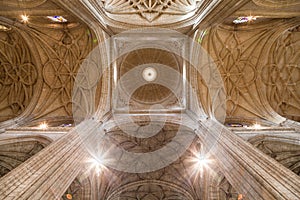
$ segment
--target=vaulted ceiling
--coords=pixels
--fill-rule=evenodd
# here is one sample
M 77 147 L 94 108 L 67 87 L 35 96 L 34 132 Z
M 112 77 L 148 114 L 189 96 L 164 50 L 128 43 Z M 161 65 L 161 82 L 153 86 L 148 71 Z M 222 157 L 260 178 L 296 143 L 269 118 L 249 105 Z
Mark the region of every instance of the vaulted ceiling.
M 71 116 L 71 88 L 76 72 L 83 60 L 93 48 L 107 37 L 125 30 L 142 27 L 151 27 L 170 28 L 192 36 L 209 52 L 220 70 L 227 92 L 227 116 L 232 119 L 241 117 L 248 118 L 258 118 L 277 122 L 281 119 L 274 112 L 291 119 L 299 120 L 299 93 L 298 89 L 299 71 L 298 63 L 299 33 L 297 27 L 299 23 L 299 4 L 295 1 L 282 1 L 278 2 L 257 0 L 251 1 L 188 1 L 184 0 L 148 1 L 72 1 L 51 1 L 42 0 L 22 1 L 15 0 L 11 1 L 1 1 L 1 49 L 5 49 L 1 54 L 1 97 L 0 108 L 2 113 L 0 121 L 16 118 L 31 120 L 44 118 Z M 121 71 L 133 65 L 150 62 L 164 63 L 147 56 L 141 56 L 139 63 L 135 63 L 133 51 L 120 66 Z M 142 88 L 135 92 L 136 98 L 147 98 L 160 99 L 166 92 L 150 94 L 149 90 L 153 91 L 159 89 L 155 85 Z M 235 24 L 231 22 L 238 17 L 254 15 L 257 19 L 247 23 Z M 51 16 L 62 16 L 67 22 L 50 20 Z M 157 53 L 146 50 L 140 55 Z M 28 16 L 28 22 L 24 22 L 22 15 Z M 282 49 L 290 49 L 283 54 Z M 166 61 L 173 67 L 172 61 Z M 251 102 L 246 101 L 250 98 Z
M 107 39 L 129 30 L 146 27 L 171 29 L 189 37 L 209 54 L 223 81 L 226 95 L 226 125 L 250 125 L 258 121 L 266 126 L 283 124 L 288 119 L 300 121 L 300 3 L 296 0 L 216 0 L 91 0 L 25 0 L 0 0 L 0 130 L 20 126 L 34 126 L 38 123 L 47 120 L 50 126 L 59 126 L 72 122 L 73 85 L 79 68 L 92 50 Z M 164 199 L 199 199 L 203 194 L 195 182 L 201 180 L 190 180 L 189 164 L 186 160 L 192 153 L 192 149 L 200 148 L 200 142 L 195 140 L 190 150 L 181 158 L 168 167 L 154 173 L 134 175 L 115 171 L 108 171 L 101 182 L 105 187 L 92 188 L 97 175 L 80 175 L 71 185 L 63 198 L 67 199 L 66 195 L 71 193 L 75 196 L 90 198 L 93 190 L 109 199 Z M 181 75 L 185 74 L 184 67 L 191 73 L 186 78 L 196 83 L 197 95 L 205 112 L 209 113 L 211 101 L 204 75 L 196 71 L 191 64 L 176 54 L 161 49 L 145 48 L 130 52 L 119 57 L 111 68 L 117 71 L 116 77 L 111 71 L 108 77 L 118 80 L 133 68 L 141 65 L 155 69 L 154 64 L 168 66 Z M 133 110 L 141 110 L 159 103 L 171 107 L 181 104 L 169 88 L 157 84 L 148 84 L 137 89 L 132 95 L 129 104 Z M 252 144 L 294 171 L 299 176 L 299 148 L 295 145 L 258 138 L 250 140 Z M 133 151 L 141 152 L 155 149 L 168 142 L 177 127 L 171 124 L 165 127 L 157 136 L 150 139 L 127 138 L 121 130 L 115 130 L 110 132 L 117 143 Z M 0 154 L 6 154 L 6 158 L 1 160 L 0 168 L 3 175 L 45 146 L 37 141 L 20 141 L 20 146 L 14 149 L 15 155 L 7 154 L 6 149 L 14 148 L 18 142 L 14 141 L 9 145 L 0 146 Z M 216 168 L 217 173 L 213 179 L 217 189 L 210 189 L 210 194 L 204 194 L 214 196 L 214 191 L 220 199 L 229 199 L 228 194 L 237 196 L 236 192 L 224 177 Z M 109 96 L 106 83 L 107 77 L 101 77 L 95 98 L 102 104 Z M 252 16 L 257 19 L 244 23 L 234 24 L 235 18 Z M 121 89 L 126 92 L 129 84 L 126 79 Z M 171 179 L 175 184 L 168 183 Z

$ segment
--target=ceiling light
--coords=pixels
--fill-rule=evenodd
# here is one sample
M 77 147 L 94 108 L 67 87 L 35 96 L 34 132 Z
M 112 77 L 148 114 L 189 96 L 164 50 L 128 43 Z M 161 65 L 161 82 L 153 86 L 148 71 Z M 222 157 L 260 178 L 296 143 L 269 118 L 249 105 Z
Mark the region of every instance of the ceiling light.
M 199 174 L 199 171 L 201 175 L 202 174 L 204 170 L 204 168 L 209 168 L 209 164 L 213 161 L 209 159 L 205 156 L 201 154 L 199 154 L 193 159 L 194 167 L 194 171 L 198 172 Z
M 57 22 L 62 23 L 67 22 L 67 19 L 63 18 L 65 17 L 59 16 L 48 16 L 46 17 L 54 22 Z
M 70 200 L 73 199 L 73 198 L 72 194 L 68 194 L 70 193 L 66 194 L 66 198 Z
M 41 129 L 47 129 L 48 128 L 48 124 L 45 122 L 44 122 L 40 124 L 39 127 Z
M 29 19 L 29 16 L 25 15 L 21 15 L 21 20 L 23 23 L 27 23 Z
M 97 159 L 91 158 L 87 161 L 90 165 L 90 169 L 94 169 L 96 174 L 99 176 L 102 171 L 105 167 L 102 163 L 102 161 Z
M 252 125 L 251 128 L 257 129 L 261 129 L 263 127 L 259 124 L 256 123 Z
M 197 157 L 197 162 L 196 162 L 198 167 L 202 167 L 201 168 L 208 165 L 209 161 L 209 159 L 205 158 L 205 157 L 200 155 L 200 156 Z

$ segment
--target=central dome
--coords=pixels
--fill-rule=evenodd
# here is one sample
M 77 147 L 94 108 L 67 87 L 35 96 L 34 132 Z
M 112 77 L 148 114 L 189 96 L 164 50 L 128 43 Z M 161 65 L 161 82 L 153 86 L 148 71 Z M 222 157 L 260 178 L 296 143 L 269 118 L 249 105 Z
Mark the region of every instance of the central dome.
M 131 101 L 140 103 L 141 104 L 155 104 L 164 102 L 168 99 L 172 98 L 172 102 L 176 98 L 173 94 L 171 90 L 164 86 L 154 82 L 159 79 L 159 77 L 163 75 L 160 69 L 160 65 L 172 68 L 174 70 L 178 71 L 178 73 L 181 73 L 180 68 L 180 58 L 172 53 L 164 50 L 151 48 L 146 48 L 133 51 L 124 56 L 119 63 L 120 70 L 119 78 L 121 77 L 131 70 L 133 70 L 137 67 L 141 66 L 145 66 L 140 75 L 146 82 L 145 84 L 135 90 L 131 97 Z M 126 92 L 126 85 L 122 85 L 122 87 Z M 180 80 L 176 81 L 179 85 Z M 175 78 L 177 77 L 170 77 L 170 79 Z
M 157 71 L 152 67 L 148 67 L 144 69 L 142 73 L 142 75 L 144 79 L 145 80 L 149 82 L 154 81 L 156 79 L 157 75 Z

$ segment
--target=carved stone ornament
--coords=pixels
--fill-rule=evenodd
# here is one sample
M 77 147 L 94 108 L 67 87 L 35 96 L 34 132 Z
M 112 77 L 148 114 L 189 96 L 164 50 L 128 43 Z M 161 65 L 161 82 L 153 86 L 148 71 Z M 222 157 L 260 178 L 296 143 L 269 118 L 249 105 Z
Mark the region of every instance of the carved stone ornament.
M 128 15 L 135 16 L 131 14 L 136 14 L 149 22 L 152 22 L 159 18 L 162 15 L 173 15 L 177 16 L 180 15 L 184 16 L 195 12 L 199 6 L 199 2 L 195 0 L 120 0 L 104 0 L 99 2 L 105 11 L 109 15 Z

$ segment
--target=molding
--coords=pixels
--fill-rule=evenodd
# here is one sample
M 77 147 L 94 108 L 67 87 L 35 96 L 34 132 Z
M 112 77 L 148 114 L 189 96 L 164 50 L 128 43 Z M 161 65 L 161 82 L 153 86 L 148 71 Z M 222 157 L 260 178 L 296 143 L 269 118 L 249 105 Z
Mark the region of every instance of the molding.
M 300 5 L 300 4 L 299 0 L 252 0 L 256 5 L 264 7 L 273 8 L 281 8 L 295 6 Z

